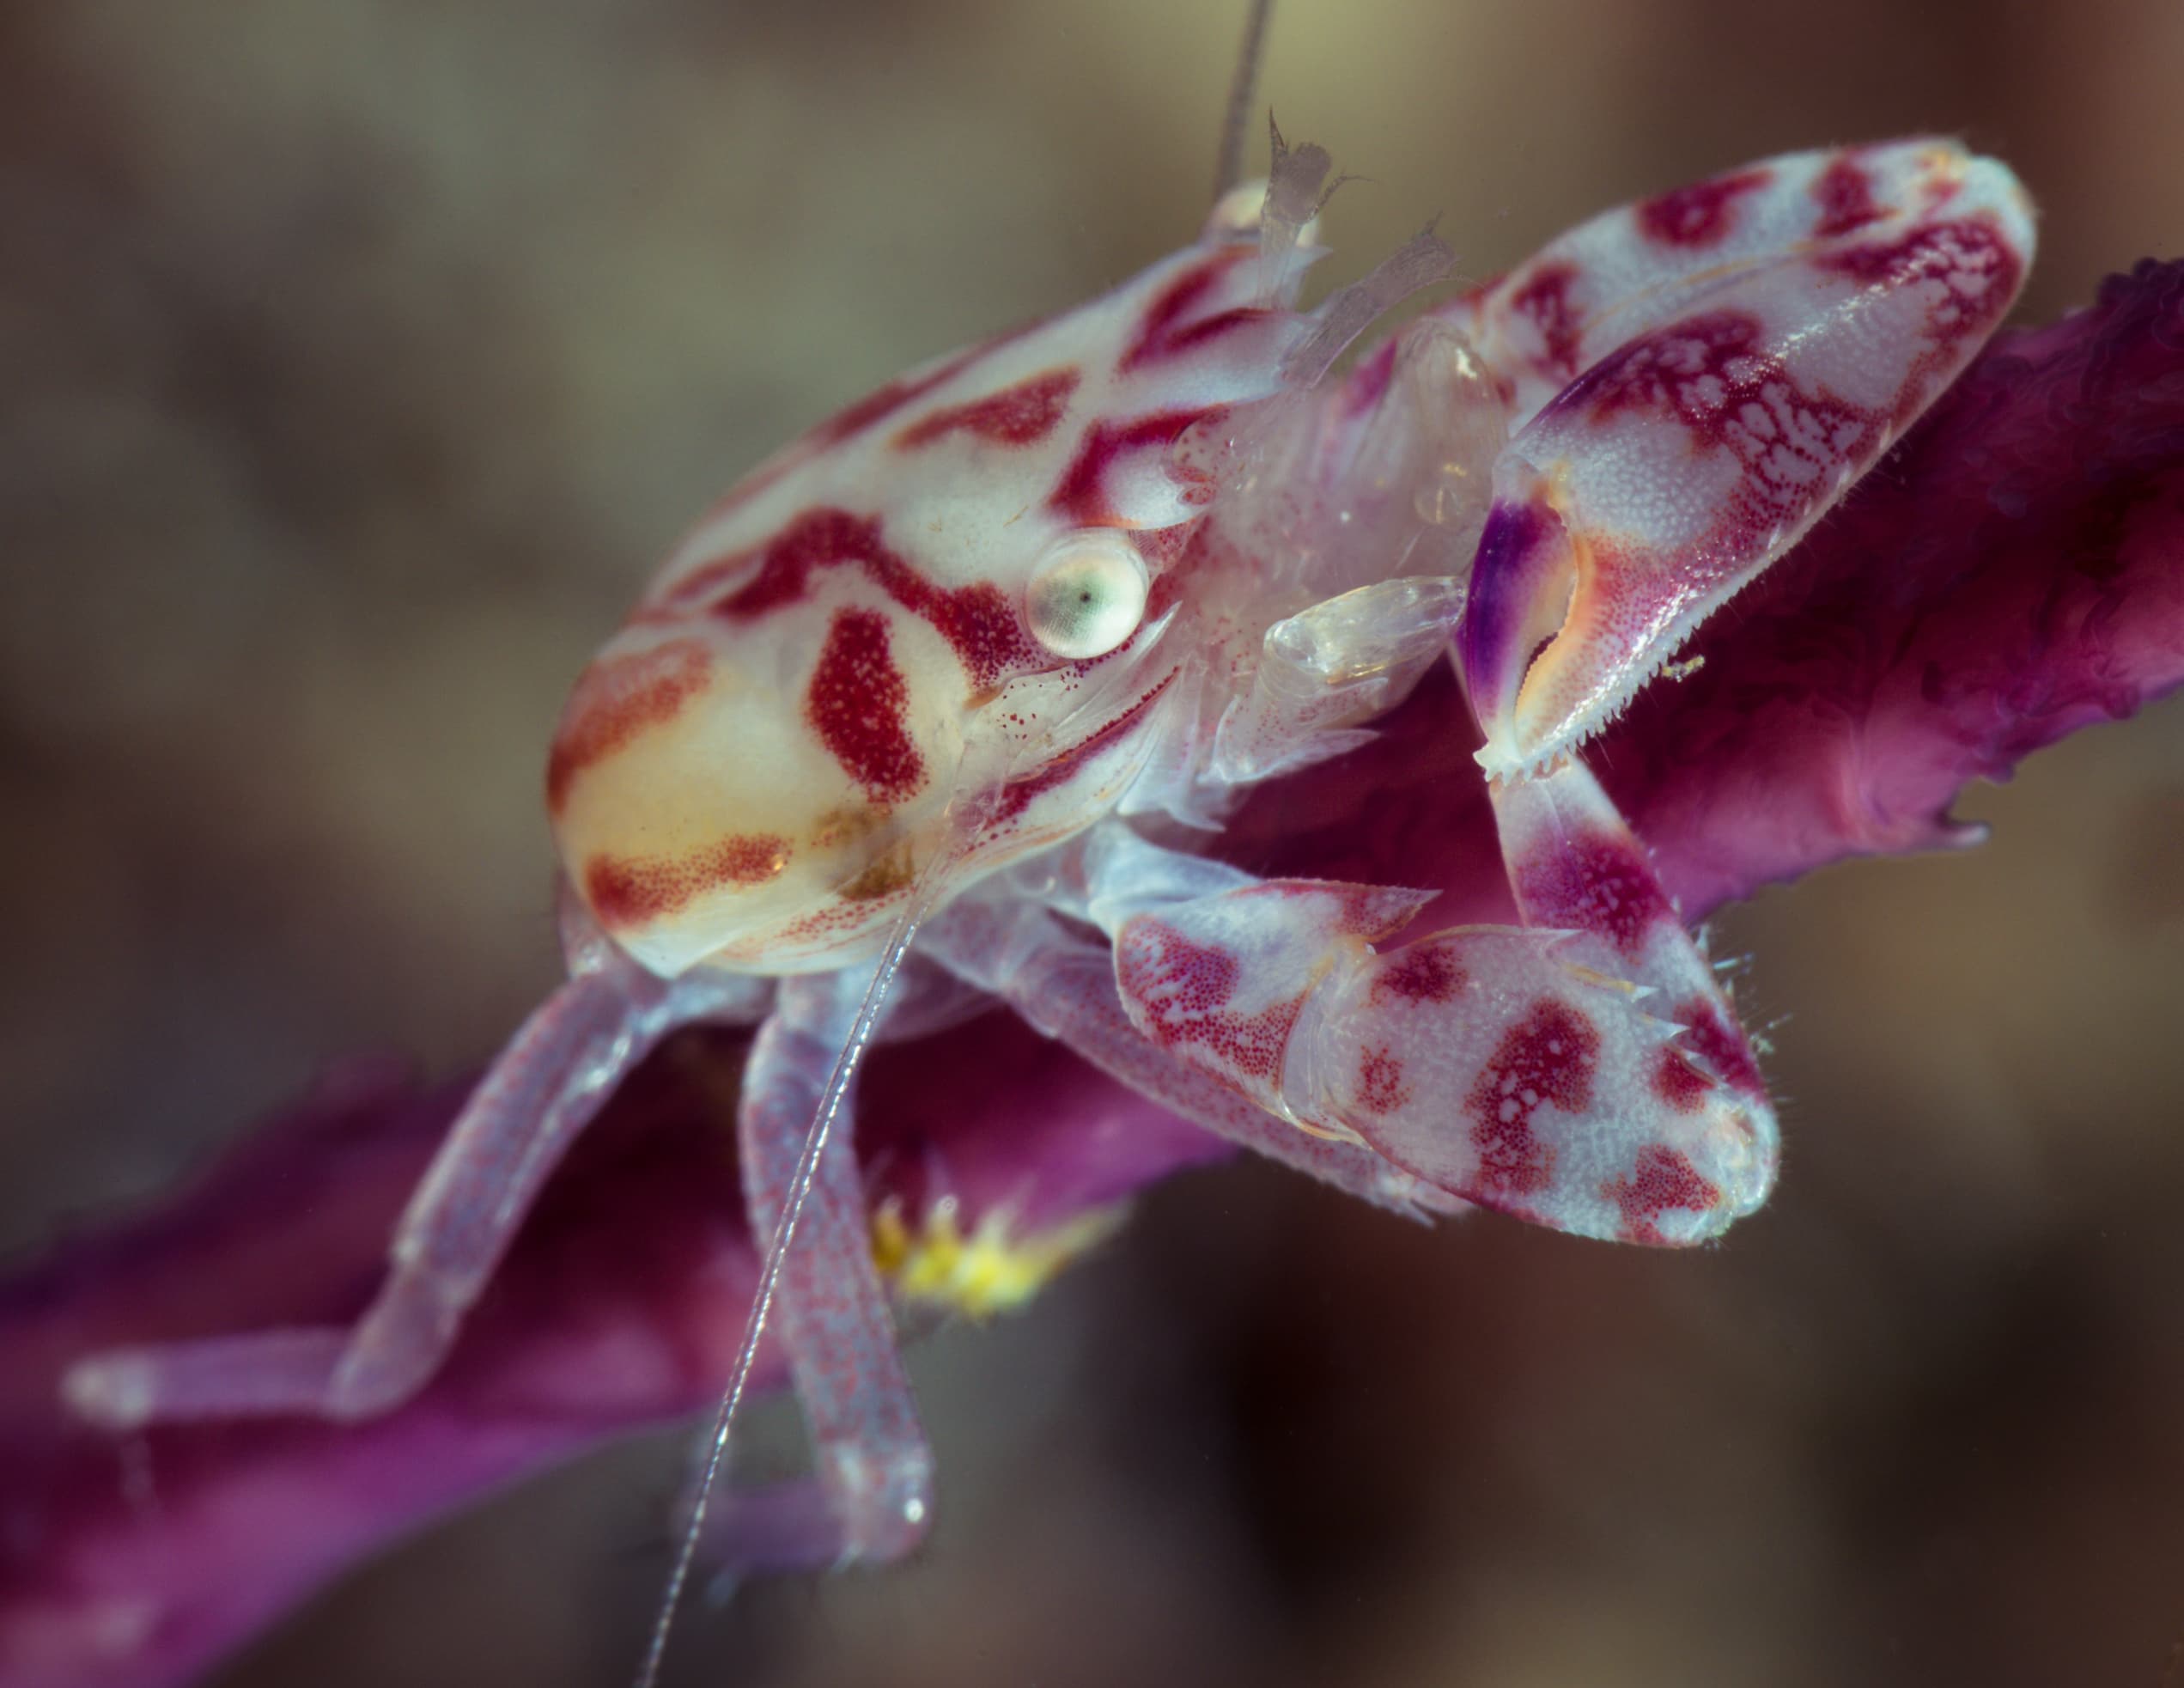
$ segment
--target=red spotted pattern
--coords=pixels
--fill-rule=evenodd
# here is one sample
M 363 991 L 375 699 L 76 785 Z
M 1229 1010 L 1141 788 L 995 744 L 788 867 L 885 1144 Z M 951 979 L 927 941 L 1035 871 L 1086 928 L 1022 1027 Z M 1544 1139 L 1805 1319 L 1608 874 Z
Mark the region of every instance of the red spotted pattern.
M 1606 938 L 1627 960 L 1640 960 L 1653 931 L 1663 923 L 1676 923 L 1676 914 L 1658 878 L 1634 842 L 1596 833 L 1547 841 L 1517 864 L 1515 887 L 1530 925 L 1584 931 Z
M 1547 1189 L 1554 1178 L 1554 1154 L 1551 1145 L 1541 1142 L 1531 1124 L 1539 1107 L 1548 1104 L 1570 1115 L 1582 1112 L 1591 1102 L 1601 1044 L 1600 1033 L 1585 1015 L 1562 1002 L 1542 999 L 1507 1032 L 1467 1097 L 1464 1107 L 1473 1122 L 1469 1137 L 1479 1154 L 1477 1187 L 1486 1198 L 1529 1197 Z
M 1451 1002 L 1469 981 L 1448 948 L 1427 939 L 1398 950 L 1378 968 L 1371 984 L 1370 1000 L 1376 1004 L 1391 998 L 1421 1003 L 1444 1004 Z
M 1924 403 L 1940 367 L 1954 359 L 1965 340 L 1983 340 L 2008 310 L 2022 279 L 2023 260 L 1999 228 L 1985 216 L 1929 224 L 1894 240 L 1849 246 L 1816 260 L 1823 271 L 1871 286 L 1905 287 L 1938 281 L 1944 290 L 1928 312 L 1925 332 L 1932 346 L 1912 370 L 1891 422 L 1901 425 Z
M 1355 1090 L 1355 1105 L 1360 1111 L 1378 1116 L 1392 1112 L 1413 1100 L 1413 1088 L 1404 1081 L 1404 1064 L 1388 1045 L 1366 1046 L 1360 1050 L 1359 1071 Z
M 1747 313 L 1726 310 L 1703 314 L 1633 341 L 1597 364 L 1556 402 L 1584 406 L 1596 422 L 1629 413 L 1676 421 L 1702 447 L 1733 453 L 1743 472 L 1743 491 L 1722 512 L 1720 536 L 1726 540 L 1745 528 L 1764 531 L 1799 518 L 1833 491 L 1842 466 L 1872 457 L 1891 425 L 1891 418 L 1830 395 L 1805 393 L 1766 344 L 1761 323 Z M 1733 558 L 1741 547 L 1731 543 L 1719 548 Z M 1612 579 L 1617 573 L 1603 566 L 1599 576 Z M 1597 553 L 1607 559 L 1607 546 L 1596 543 Z
M 1540 265 L 1509 298 L 1508 308 L 1531 322 L 1541 334 L 1544 347 L 1542 366 L 1547 371 L 1571 378 L 1579 372 L 1579 350 L 1585 326 L 1583 316 L 1569 295 L 1579 275 L 1573 265 L 1558 260 Z
M 964 350 L 922 375 L 897 378 L 823 421 L 719 497 L 706 515 L 709 521 L 741 506 L 824 451 L 858 436 L 956 377 L 987 355 L 1019 337 L 1022 329 L 979 346 Z
M 995 820 L 1002 822 L 1019 815 L 1036 798 L 1069 782 L 1122 746 L 1152 706 L 1171 686 L 1176 676 L 1171 672 L 1120 714 L 1073 746 L 1049 758 L 1036 772 L 1006 784 L 999 796 Z
M 817 662 L 806 698 L 806 717 L 835 759 L 875 802 L 897 802 L 914 794 L 925 783 L 924 762 L 907 727 L 908 686 L 892 657 L 886 616 L 873 611 L 847 610 L 836 614 Z
M 1075 368 L 1062 368 L 1040 374 L 990 395 L 940 410 L 899 431 L 892 442 L 897 449 L 915 450 L 960 433 L 1004 448 L 1026 448 L 1048 437 L 1060 424 L 1081 377 Z
M 1768 185 L 1773 173 L 1764 169 L 1753 169 L 1688 186 L 1641 203 L 1635 208 L 1638 225 L 1646 236 L 1658 243 L 1687 248 L 1708 247 L 1720 241 L 1731 229 L 1738 201 Z
M 1672 417 L 1706 445 L 1731 447 L 1749 464 L 1779 448 L 1815 458 L 1839 459 L 1846 449 L 1840 443 L 1845 427 L 1872 426 L 1871 413 L 1838 399 L 1810 397 L 1799 390 L 1767 342 L 1761 321 L 1747 312 L 1723 310 L 1698 314 L 1630 342 L 1596 366 L 1565 395 L 1564 402 L 1583 403 L 1597 422 L 1628 413 Z
M 768 881 L 786 868 L 791 852 L 788 839 L 774 835 L 733 835 L 705 848 L 681 856 L 634 858 L 595 856 L 583 871 L 586 899 L 595 915 L 609 929 L 625 929 L 674 913 L 705 893 L 724 888 L 745 888 Z
M 1889 213 L 1875 201 L 1870 174 L 1852 157 L 1845 156 L 1834 159 L 1816 180 L 1810 191 L 1821 216 L 1813 234 L 1822 239 L 1839 237 L 1881 219 Z
M 1184 271 L 1149 302 L 1137 332 L 1118 363 L 1119 371 L 1127 374 L 1183 354 L 1235 329 L 1268 319 L 1275 313 L 1256 308 L 1232 308 L 1205 315 L 1194 315 L 1235 265 L 1257 256 L 1256 246 L 1238 244 L 1224 247 L 1202 262 Z
M 1668 1241 L 1658 1225 L 1661 1216 L 1672 1211 L 1709 1212 L 1719 1203 L 1719 1188 L 1699 1174 L 1682 1154 L 1656 1144 L 1640 1150 L 1632 1177 L 1610 1179 L 1603 1188 L 1603 1196 L 1616 1204 L 1621 1218 L 1620 1234 L 1624 1241 L 1659 1246 Z
M 642 652 L 595 662 L 585 671 L 569 700 L 550 752 L 547 772 L 549 812 L 558 815 L 578 775 L 627 746 L 646 730 L 672 720 L 705 688 L 711 673 L 711 657 L 704 643 L 695 639 L 677 639 Z
M 1695 996 L 1676 1006 L 1672 1018 L 1685 1029 L 1685 1041 L 1691 1051 L 1725 1083 L 1751 1096 L 1765 1098 L 1766 1083 L 1744 1035 L 1711 1002 Z
M 1218 946 L 1197 943 L 1171 925 L 1148 915 L 1126 922 L 1116 939 L 1115 952 L 1118 984 L 1124 997 L 1138 1005 L 1148 1017 L 1150 1034 L 1161 1047 L 1192 1046 L 1203 1051 L 1235 1076 L 1267 1082 L 1277 1072 L 1290 1034 L 1303 1005 L 1305 993 L 1247 1015 L 1227 1009 L 1241 979 L 1241 963 L 1233 954 Z
M 988 356 L 1012 344 L 1040 326 L 1036 321 L 1025 323 L 991 339 L 950 356 L 927 372 L 897 377 L 817 426 L 799 444 L 821 449 L 855 437 L 958 377 Z
M 1652 1082 L 1654 1092 L 1670 1107 L 1682 1114 L 1699 1112 L 1715 1088 L 1713 1082 L 1673 1046 L 1661 1049 L 1656 1062 Z
M 1080 526 L 1122 526 L 1123 520 L 1109 480 L 1121 460 L 1150 450 L 1167 454 L 1184 430 L 1202 420 L 1221 414 L 1226 407 L 1169 409 L 1118 421 L 1098 420 L 1086 430 L 1078 452 L 1065 469 L 1049 502 L 1054 509 Z M 1181 480 L 1181 473 L 1171 464 L 1168 469 Z
M 832 446 L 860 435 L 952 379 L 988 349 L 979 348 L 962 353 L 923 375 L 895 379 L 842 410 L 813 429 L 808 438 L 814 446 Z
M 747 623 L 807 599 L 818 570 L 855 566 L 902 607 L 928 623 L 953 649 L 975 688 L 989 687 L 1008 675 L 1046 666 L 1043 653 L 1028 638 L 1014 606 L 999 588 L 987 582 L 952 589 L 934 583 L 885 542 L 880 522 L 836 508 L 821 506 L 799 515 L 765 545 L 704 566 L 678 582 L 664 598 L 646 608 L 641 619 L 674 619 L 703 606 L 732 623 Z
M 1687 565 L 1695 572 L 1713 557 L 1734 564 L 1764 535 L 1804 521 L 1840 486 L 1843 471 L 1871 461 L 1889 438 L 1909 423 L 1962 354 L 1963 341 L 1984 337 L 2007 308 L 2019 277 L 2020 261 L 2000 231 L 1983 217 L 1921 229 L 1899 239 L 1846 246 L 1810 260 L 1818 270 L 1873 286 L 1924 288 L 1925 349 L 1908 365 L 1893 405 L 1877 411 L 1801 387 L 1768 343 L 1759 319 L 1732 308 L 1702 313 L 1640 337 L 1601 361 L 1566 390 L 1554 405 L 1601 424 L 1626 414 L 1682 425 L 1696 446 L 1731 453 L 1743 472 L 1737 494 L 1724 504 L 1714 533 L 1688 553 Z M 1603 537 L 1595 537 L 1596 578 L 1611 593 L 1622 580 L 1645 584 L 1647 570 L 1613 556 Z

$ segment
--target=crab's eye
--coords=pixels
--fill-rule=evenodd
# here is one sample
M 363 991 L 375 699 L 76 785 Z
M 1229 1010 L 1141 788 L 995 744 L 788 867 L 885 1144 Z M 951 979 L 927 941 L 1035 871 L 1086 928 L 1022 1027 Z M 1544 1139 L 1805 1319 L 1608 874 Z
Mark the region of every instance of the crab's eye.
M 1114 529 L 1100 529 L 1076 534 L 1058 542 L 1036 568 L 1026 589 L 1025 614 L 1031 635 L 1053 655 L 1079 661 L 1104 655 L 1128 640 L 1141 623 L 1147 600 L 1150 577 L 1144 561 L 1125 536 Z

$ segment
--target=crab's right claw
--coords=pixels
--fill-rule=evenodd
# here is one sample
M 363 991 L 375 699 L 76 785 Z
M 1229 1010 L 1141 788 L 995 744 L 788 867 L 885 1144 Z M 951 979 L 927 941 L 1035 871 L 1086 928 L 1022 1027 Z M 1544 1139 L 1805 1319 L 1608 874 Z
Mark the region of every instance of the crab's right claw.
M 1478 759 L 1491 774 L 1519 777 L 1548 764 L 1603 728 L 1705 618 L 1792 546 L 1964 368 L 2015 299 L 2035 243 L 2029 202 L 2007 168 L 1943 143 L 1925 143 L 1899 198 L 1842 234 L 1815 233 L 1711 272 L 1695 263 L 1673 288 L 1585 321 L 1581 355 L 1592 361 L 1516 436 L 1495 469 L 1494 505 L 1477 554 L 1457 659 L 1486 738 Z M 1768 196 L 1791 192 L 1778 167 L 1712 184 L 1761 223 L 1775 215 Z M 1633 249 L 1683 239 L 1704 221 L 1694 216 L 1673 227 L 1631 233 Z
M 1774 1173 L 1771 1130 L 1755 1122 L 1753 1099 L 1706 1063 L 1681 1025 L 1655 1014 L 1653 996 L 1596 968 L 1585 934 L 1487 926 L 1451 929 L 1387 950 L 1369 948 L 1408 923 L 1423 896 L 1361 886 L 1276 881 L 1168 905 L 1125 919 L 1115 932 L 1117 982 L 1129 1017 L 1153 1041 L 1304 1129 L 1365 1143 L 1397 1167 L 1448 1193 L 1572 1234 L 1661 1245 L 1690 1245 L 1713 1237 L 1764 1201 Z
M 1291 1084 L 1403 1170 L 1469 1200 L 1573 1234 L 1661 1246 L 1706 1241 L 1763 1204 L 1774 1177 L 1772 1144 L 1745 1097 L 1694 1061 L 1676 1023 L 1656 1017 L 1640 991 L 1574 962 L 1567 940 L 1538 931 L 1478 927 L 1445 931 L 1379 954 L 1318 1001 Z

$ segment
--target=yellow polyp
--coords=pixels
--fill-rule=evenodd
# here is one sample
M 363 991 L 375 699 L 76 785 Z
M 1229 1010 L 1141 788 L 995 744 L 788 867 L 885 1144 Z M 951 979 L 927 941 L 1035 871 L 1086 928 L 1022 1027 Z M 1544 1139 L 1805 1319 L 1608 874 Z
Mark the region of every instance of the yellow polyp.
M 872 1252 L 875 1265 L 898 1300 L 982 1319 L 1026 1305 L 1059 1271 L 1112 1235 L 1123 1220 L 1124 1204 L 1098 1209 L 1044 1230 L 1021 1235 L 1013 1234 L 1009 1216 L 1000 1210 L 985 1214 L 970 1235 L 963 1233 L 952 1200 L 935 1204 L 916 1230 L 906 1219 L 900 1203 L 888 1202 L 874 1210 L 871 1222 Z
M 890 1201 L 875 1209 L 870 1217 L 871 1249 L 873 1264 L 882 1277 L 892 1283 L 901 1273 L 912 1252 L 915 1243 L 903 1218 L 899 1203 Z

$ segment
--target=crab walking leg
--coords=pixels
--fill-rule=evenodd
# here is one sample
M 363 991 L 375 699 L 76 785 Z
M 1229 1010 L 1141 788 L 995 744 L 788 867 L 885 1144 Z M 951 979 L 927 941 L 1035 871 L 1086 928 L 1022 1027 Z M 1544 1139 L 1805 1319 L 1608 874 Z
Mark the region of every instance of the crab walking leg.
M 1779 1126 L 1755 1057 L 1719 977 L 1688 932 L 1645 850 L 1590 771 L 1573 758 L 1542 778 L 1494 782 L 1490 789 L 1509 880 L 1527 925 L 1580 934 L 1567 953 L 1608 977 L 1627 980 L 1647 992 L 1647 1010 L 1682 1027 L 1683 1035 L 1662 1051 L 1652 1082 L 1670 1106 L 1698 1108 L 1708 1093 L 1699 1075 L 1707 1075 L 1737 1100 L 1761 1177 L 1749 1186 L 1749 1199 L 1756 1207 L 1771 1184 L 1779 1153 Z
M 706 1552 L 733 1568 L 782 1569 L 899 1558 L 922 1540 L 931 1520 L 934 1461 L 897 1350 L 889 1300 L 873 1259 L 868 1218 L 850 1130 L 831 1131 L 783 1264 L 774 1309 L 813 1444 L 815 1479 L 733 1496 L 703 1539 Z M 763 1248 L 777 1229 L 804 1143 L 869 978 L 869 968 L 792 978 L 782 982 L 775 1012 L 760 1028 L 746 1066 L 738 1118 L 739 1149 L 754 1235 Z
M 1217 1077 L 1158 1046 L 1133 1024 L 1120 999 L 1111 954 L 1104 947 L 1071 934 L 1044 911 L 1020 902 L 1004 909 L 989 905 L 959 905 L 928 931 L 928 946 L 966 978 L 1001 998 L 1031 1024 L 1117 1082 L 1215 1135 L 1381 1207 L 1414 1216 L 1458 1212 L 1465 1204 L 1399 1168 L 1362 1143 L 1311 1133 L 1269 1112 Z
M 1699 624 L 1791 547 L 1965 367 L 2016 298 L 2034 247 L 2029 210 L 2016 180 L 1998 163 L 1967 160 L 1938 201 L 1835 240 L 1818 241 L 1689 294 L 1680 311 L 1601 355 L 1515 435 L 1494 469 L 1494 502 L 1475 558 L 1465 619 L 1456 637 L 1459 663 L 1487 739 L 1478 758 L 1491 774 L 1510 776 L 1542 768 L 1603 727 Z
M 356 1325 L 291 1328 L 107 1351 L 77 1362 L 63 1378 L 63 1395 L 79 1415 L 115 1430 L 176 1420 L 292 1414 L 350 1421 L 387 1411 L 416 1392 L 438 1368 L 544 1183 L 571 1143 L 628 1073 L 671 1029 L 696 1021 L 745 1019 L 761 984 L 751 979 L 706 973 L 662 982 L 625 962 L 607 962 L 572 978 L 530 1017 L 478 1084 L 394 1232 L 387 1280 Z
M 1234 871 L 1172 856 L 1116 830 L 1088 851 L 1091 918 L 1113 935 L 1118 990 L 1130 1020 L 1148 1039 L 1284 1119 L 1359 1139 L 1394 1164 L 1449 1194 L 1579 1234 L 1676 1246 L 1706 1240 L 1760 1204 L 1771 1177 L 1742 1096 L 1688 1062 L 1673 1096 L 1657 1082 L 1679 1029 L 1652 1014 L 1640 988 L 1597 971 L 1582 935 L 1501 927 L 1453 928 L 1382 949 L 1424 907 L 1428 893 L 1314 881 L 1235 881 Z

